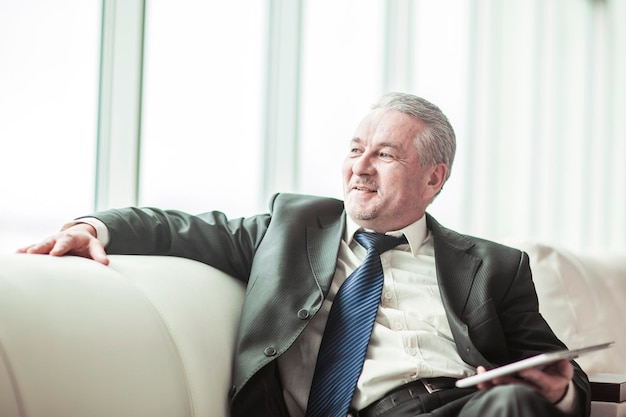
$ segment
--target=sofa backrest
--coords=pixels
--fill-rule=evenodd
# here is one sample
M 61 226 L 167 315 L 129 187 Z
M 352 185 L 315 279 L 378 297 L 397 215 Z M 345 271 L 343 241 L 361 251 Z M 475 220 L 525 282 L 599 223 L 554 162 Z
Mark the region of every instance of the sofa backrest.
M 626 374 L 626 258 L 625 254 L 615 252 L 609 253 L 579 254 L 561 247 L 534 242 L 523 242 L 515 246 L 529 253 L 533 276 L 540 303 L 540 310 L 557 335 L 571 348 L 608 341 L 615 341 L 614 345 L 605 351 L 582 356 L 576 360 L 588 374 L 605 373 L 617 373 Z

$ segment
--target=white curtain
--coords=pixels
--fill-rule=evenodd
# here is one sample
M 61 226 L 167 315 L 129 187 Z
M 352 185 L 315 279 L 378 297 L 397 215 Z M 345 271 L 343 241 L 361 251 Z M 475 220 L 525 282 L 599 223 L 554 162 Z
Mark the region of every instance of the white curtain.
M 626 2 L 619 0 L 594 1 L 590 0 L 495 0 L 470 2 L 468 10 L 467 65 L 466 106 L 458 133 L 459 151 L 449 190 L 460 195 L 451 199 L 441 198 L 431 209 L 465 232 L 500 240 L 539 239 L 576 249 L 600 249 L 626 247 L 626 86 Z M 419 7 L 415 14 L 417 26 L 430 17 L 419 13 Z M 420 80 L 419 67 L 414 76 Z

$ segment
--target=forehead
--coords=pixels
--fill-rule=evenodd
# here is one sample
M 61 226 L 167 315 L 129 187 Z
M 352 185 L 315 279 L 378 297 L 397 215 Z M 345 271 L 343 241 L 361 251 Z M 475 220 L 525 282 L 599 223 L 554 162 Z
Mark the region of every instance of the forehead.
M 414 140 L 424 127 L 424 123 L 407 114 L 396 110 L 386 109 L 376 109 L 367 114 L 359 124 L 356 129 L 354 139 L 359 142 L 365 142 L 371 145 L 378 143 L 394 143 L 398 145 L 413 143 Z

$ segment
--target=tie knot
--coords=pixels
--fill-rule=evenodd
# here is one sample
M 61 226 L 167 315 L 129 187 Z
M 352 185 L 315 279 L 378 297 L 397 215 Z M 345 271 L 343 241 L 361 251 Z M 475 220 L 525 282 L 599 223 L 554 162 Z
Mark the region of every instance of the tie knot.
M 380 254 L 397 246 L 404 243 L 407 243 L 407 239 L 404 235 L 400 237 L 396 237 L 379 233 L 375 233 L 359 231 L 355 233 L 355 239 L 365 248 L 369 251 L 372 248 L 376 250 Z

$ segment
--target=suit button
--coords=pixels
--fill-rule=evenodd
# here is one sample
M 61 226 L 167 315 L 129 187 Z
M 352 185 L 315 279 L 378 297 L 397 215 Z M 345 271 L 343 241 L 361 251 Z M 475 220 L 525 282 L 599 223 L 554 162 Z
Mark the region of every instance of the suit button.
M 269 357 L 275 356 L 277 353 L 276 349 L 273 347 L 266 347 L 264 350 L 264 354 Z
M 310 317 L 310 313 L 309 311 L 305 309 L 302 309 L 297 312 L 297 317 L 302 320 L 305 320 L 309 318 Z

